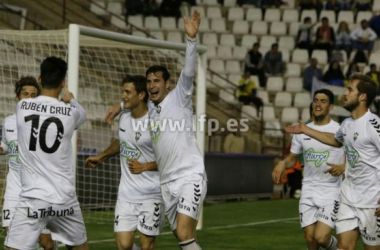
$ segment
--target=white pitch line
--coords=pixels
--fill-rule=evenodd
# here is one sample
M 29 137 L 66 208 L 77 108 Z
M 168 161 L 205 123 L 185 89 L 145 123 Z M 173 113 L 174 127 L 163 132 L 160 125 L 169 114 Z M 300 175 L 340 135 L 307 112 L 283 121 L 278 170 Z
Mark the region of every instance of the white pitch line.
M 210 227 L 204 228 L 204 230 L 212 230 L 225 229 L 241 227 L 253 226 L 258 225 L 269 224 L 273 223 L 289 221 L 299 219 L 299 217 L 291 217 L 293 218 L 289 218 L 274 220 L 269 220 L 265 221 L 248 223 L 242 224 L 237 224 L 224 226 Z M 91 244 L 105 242 L 112 242 L 116 239 L 103 239 L 105 240 L 100 240 L 88 241 L 88 244 Z M 172 232 L 164 232 L 159 235 L 167 235 L 172 234 Z

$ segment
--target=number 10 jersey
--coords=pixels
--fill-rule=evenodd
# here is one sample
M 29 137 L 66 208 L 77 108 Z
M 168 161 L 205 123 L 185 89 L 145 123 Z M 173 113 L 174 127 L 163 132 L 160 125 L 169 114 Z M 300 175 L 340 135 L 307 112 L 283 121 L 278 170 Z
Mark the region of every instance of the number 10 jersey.
M 84 110 L 77 101 L 73 99 L 68 107 L 65 103 L 59 101 L 55 98 L 44 96 L 40 96 L 33 99 L 24 99 L 19 102 L 17 106 L 17 125 L 18 133 L 19 153 L 21 164 L 21 181 L 22 189 L 20 195 L 21 198 L 34 198 L 39 199 L 56 204 L 63 204 L 75 198 L 74 172 L 72 166 L 72 151 L 71 140 L 74 130 L 84 123 L 86 118 L 86 114 Z

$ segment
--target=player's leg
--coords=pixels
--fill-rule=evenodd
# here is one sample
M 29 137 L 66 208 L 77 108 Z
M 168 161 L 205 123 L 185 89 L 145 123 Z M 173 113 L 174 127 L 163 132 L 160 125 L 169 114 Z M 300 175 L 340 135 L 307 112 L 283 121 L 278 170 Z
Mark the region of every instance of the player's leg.
M 357 241 L 359 238 L 359 232 L 356 227 L 356 229 L 351 230 L 338 234 L 338 249 L 347 250 L 355 250 L 356 248 Z
M 315 235 L 316 223 L 312 224 L 303 228 L 304 234 L 305 239 L 307 244 L 308 250 L 318 250 L 319 248 L 319 246 L 316 240 L 315 239 Z
M 378 217 L 374 217 L 374 216 L 376 209 L 374 208 L 356 208 L 357 215 L 359 219 L 359 232 L 363 241 L 365 250 L 380 250 L 380 239 L 378 235 L 379 234 L 380 222 L 380 218 Z
M 337 239 L 333 236 L 332 235 L 332 227 L 322 222 L 318 221 L 316 224 L 314 237 L 319 246 L 323 247 L 323 249 L 330 250 L 337 250 Z
M 133 248 L 134 243 L 135 231 L 124 231 L 122 232 L 115 232 L 115 239 L 117 247 L 118 250 L 132 250 Z
M 7 234 L 9 225 L 10 225 L 11 219 L 13 218 L 16 208 L 17 205 L 19 201 L 17 200 L 11 200 L 5 199 L 3 204 L 2 211 L 2 226 L 5 232 L 5 234 Z
M 50 232 L 48 233 L 43 231 L 39 237 L 39 241 L 41 246 L 44 250 L 58 250 L 58 246 L 57 242 L 52 239 Z M 44 230 L 46 230 L 45 228 Z
M 340 203 L 338 200 L 321 200 L 315 199 L 315 202 L 318 207 L 318 210 L 316 214 L 316 217 L 318 221 L 316 224 L 315 235 L 315 239 L 321 248 L 329 250 L 337 250 L 337 240 L 332 234 L 332 229 L 335 228 L 335 222 L 337 221 L 337 217 L 339 209 Z
M 196 241 L 196 232 L 195 234 L 196 229 L 197 221 L 193 218 L 187 215 L 178 212 L 177 217 L 177 227 L 175 231 L 175 236 L 176 234 L 179 244 L 179 246 L 184 250 L 199 250 L 201 249 L 198 245 Z
M 304 236 L 308 247 L 308 250 L 318 250 L 319 248 L 318 244 L 315 239 L 315 233 L 317 218 L 316 216 L 318 209 L 315 205 L 312 199 L 301 199 L 299 206 L 300 223 L 302 228 L 304 232 Z
M 338 249 L 350 250 L 354 250 L 356 247 L 357 241 L 359 237 L 360 233 L 358 229 L 359 225 L 359 220 L 355 208 L 354 208 L 343 203 L 341 203 L 339 209 L 337 216 L 336 230 L 338 237 Z

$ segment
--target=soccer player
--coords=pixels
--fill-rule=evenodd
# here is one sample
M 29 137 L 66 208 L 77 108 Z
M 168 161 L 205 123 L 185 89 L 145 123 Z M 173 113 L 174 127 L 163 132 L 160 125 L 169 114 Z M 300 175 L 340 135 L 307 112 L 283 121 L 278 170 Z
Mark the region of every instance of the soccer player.
M 359 73 L 354 73 L 349 78 L 349 82 L 343 95 L 343 107 L 351 112 L 351 117 L 344 120 L 339 129 L 336 133 L 320 132 L 302 123 L 285 128 L 287 132 L 298 134 L 303 134 L 309 137 L 314 138 L 325 144 L 337 147 L 344 146 L 347 157 L 348 164 L 345 171 L 345 177 L 341 187 L 341 202 L 337 216 L 336 229 L 338 236 L 338 245 L 339 249 L 351 250 L 355 249 L 359 235 L 363 240 L 364 248 L 368 250 L 380 249 L 379 224 L 380 226 L 380 210 L 378 202 L 380 195 L 380 179 L 379 175 L 380 169 L 380 121 L 379 117 L 371 113 L 368 108 L 375 97 L 377 92 L 377 85 L 371 78 Z
M 8 161 L 9 169 L 7 177 L 2 214 L 2 226 L 7 233 L 7 231 L 10 223 L 16 209 L 16 206 L 19 201 L 19 195 L 21 191 L 20 161 L 19 159 L 17 138 L 16 115 L 12 114 L 4 119 L 2 127 L 2 137 L 0 149 L 0 154 L 6 154 L 9 156 Z M 17 102 L 23 99 L 29 98 L 33 98 L 39 95 L 40 87 L 34 77 L 26 76 L 27 77 L 22 77 L 15 83 L 15 93 L 16 95 L 15 99 Z M 52 240 L 49 229 L 44 229 L 39 238 L 41 245 L 45 250 L 49 249 L 58 249 L 58 243 Z
M 148 95 L 146 87 L 146 80 L 144 76 L 127 76 L 123 79 L 122 92 L 122 97 L 125 111 L 120 115 L 119 124 L 118 139 L 115 139 L 108 148 L 96 156 L 93 156 L 86 159 L 86 164 L 93 168 L 98 166 L 105 160 L 120 153 L 121 177 L 118 194 L 118 198 L 116 206 L 114 231 L 116 235 L 116 242 L 119 250 L 132 250 L 136 228 L 140 231 L 140 243 L 142 249 L 154 249 L 155 243 L 155 238 L 160 232 L 164 223 L 164 208 L 161 194 L 160 183 L 148 126 L 149 120 L 147 103 L 148 99 Z
M 150 99 L 148 105 L 151 122 L 150 133 L 160 177 L 161 187 L 167 218 L 182 250 L 197 250 L 201 249 L 196 240 L 196 226 L 200 216 L 201 206 L 207 191 L 207 182 L 203 158 L 197 146 L 193 131 L 192 108 L 193 76 L 195 75 L 196 53 L 196 37 L 201 20 L 199 12 L 195 11 L 190 20 L 184 17 L 184 25 L 187 36 L 187 46 L 184 66 L 175 89 L 169 92 L 170 80 L 170 74 L 164 66 L 152 66 L 146 72 L 147 88 Z M 111 108 L 106 115 L 106 120 L 111 124 L 114 116 L 118 113 L 119 109 Z M 169 123 L 182 122 L 183 130 L 178 129 L 170 130 L 170 126 L 165 126 Z
M 279 162 L 274 169 L 272 176 L 274 181 L 278 183 L 283 172 L 288 167 L 292 167 L 297 161 L 299 156 L 303 153 L 304 169 L 304 174 L 301 198 L 299 204 L 299 210 L 301 225 L 305 233 L 307 244 L 309 250 L 318 250 L 320 246 L 324 249 L 337 249 L 337 241 L 335 237 L 331 236 L 332 230 L 335 226 L 337 211 L 339 207 L 341 178 L 340 174 L 344 171 L 339 169 L 335 165 L 341 165 L 344 161 L 344 152 L 343 148 L 336 148 L 322 143 L 305 135 L 295 135 L 292 140 L 291 151 L 285 160 Z M 306 126 L 313 128 L 319 131 L 334 133 L 339 129 L 339 124 L 330 118 L 330 112 L 333 108 L 334 96 L 330 90 L 326 89 L 322 89 L 315 92 L 312 106 L 314 122 L 308 123 Z M 326 174 L 327 170 L 331 172 L 331 176 Z M 329 164 L 335 164 L 333 167 Z
M 84 110 L 67 89 L 65 77 L 68 66 L 64 60 L 54 57 L 47 57 L 41 64 L 39 80 L 42 86 L 41 96 L 31 99 L 24 99 L 18 102 L 16 112 L 16 120 L 18 135 L 18 145 L 21 168 L 21 187 L 20 198 L 5 241 L 6 249 L 35 249 L 40 233 L 46 225 L 51 231 L 52 237 L 66 244 L 69 249 L 87 249 L 87 238 L 83 219 L 75 191 L 74 179 L 72 165 L 72 153 L 71 140 L 74 130 L 85 122 L 86 114 Z M 64 88 L 64 94 L 61 102 L 57 99 Z M 64 103 L 70 103 L 69 107 Z

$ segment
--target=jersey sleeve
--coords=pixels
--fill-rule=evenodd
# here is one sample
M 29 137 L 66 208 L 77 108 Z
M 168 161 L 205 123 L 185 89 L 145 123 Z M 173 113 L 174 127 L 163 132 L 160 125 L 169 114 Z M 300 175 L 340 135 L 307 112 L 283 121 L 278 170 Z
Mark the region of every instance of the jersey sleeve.
M 292 142 L 290 152 L 294 154 L 301 154 L 303 153 L 303 149 L 302 147 L 300 135 L 294 135 L 292 139 Z
M 344 142 L 344 140 L 342 128 L 344 127 L 345 121 L 343 121 L 341 125 L 337 131 L 336 131 L 335 135 L 335 139 L 341 143 L 343 144 Z
M 367 121 L 367 130 L 369 134 L 369 138 L 371 139 L 372 143 L 376 148 L 378 151 L 379 153 L 380 151 L 380 128 L 376 128 L 379 127 L 380 127 L 380 119 L 376 117 L 373 122 L 369 121 L 368 123 Z
M 72 109 L 73 114 L 75 121 L 75 127 L 76 129 L 80 127 L 86 120 L 86 112 L 85 110 L 79 103 L 76 99 L 72 99 L 70 102 L 70 105 Z
M 5 120 L 4 120 L 2 125 L 2 129 L 1 144 L 1 148 L 2 146 L 4 153 L 2 154 L 7 154 L 8 152 L 8 146 L 6 137 L 5 132 L 6 131 L 5 124 Z

